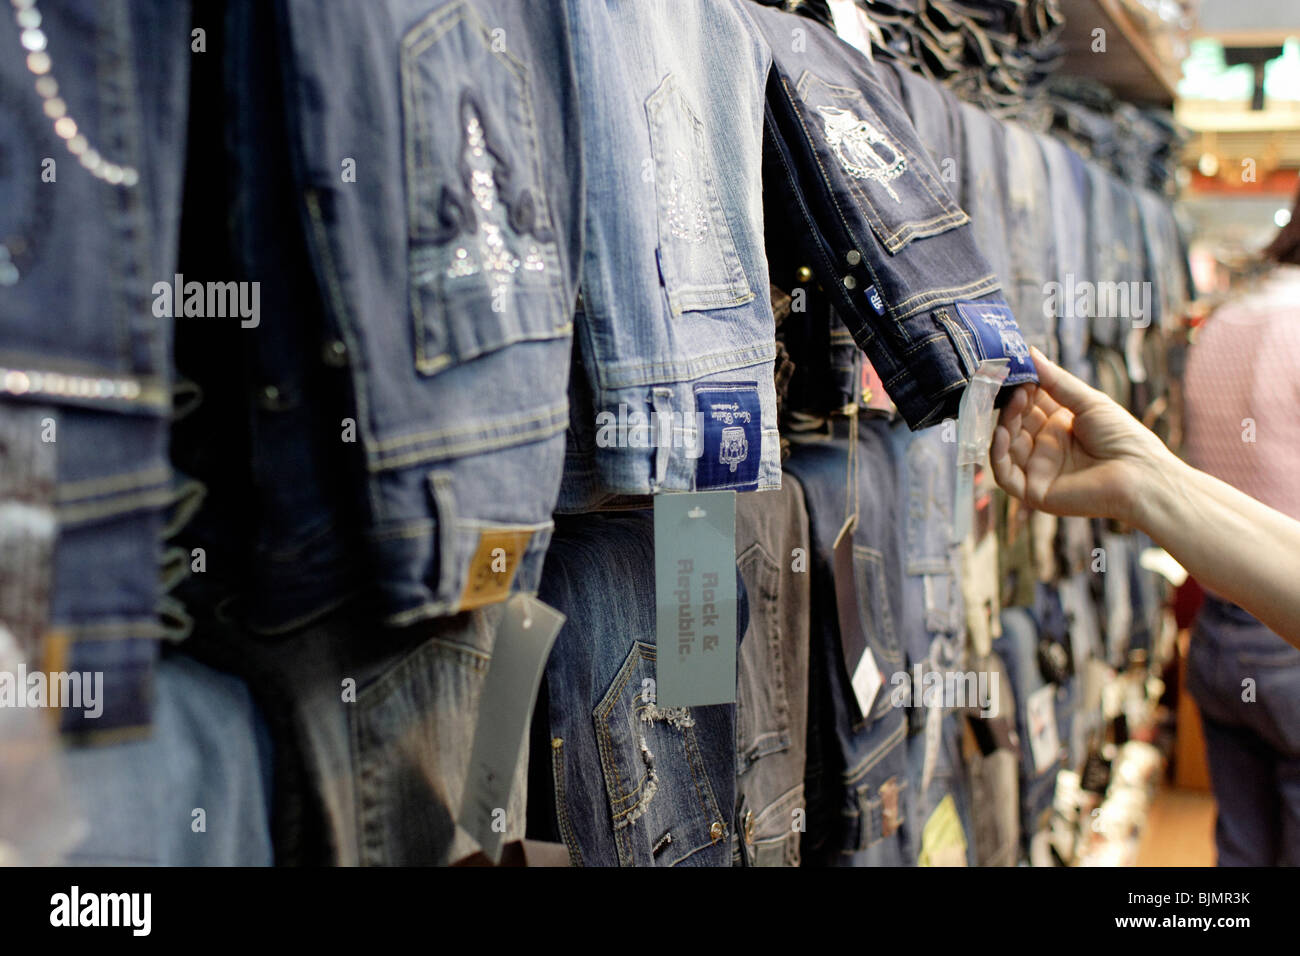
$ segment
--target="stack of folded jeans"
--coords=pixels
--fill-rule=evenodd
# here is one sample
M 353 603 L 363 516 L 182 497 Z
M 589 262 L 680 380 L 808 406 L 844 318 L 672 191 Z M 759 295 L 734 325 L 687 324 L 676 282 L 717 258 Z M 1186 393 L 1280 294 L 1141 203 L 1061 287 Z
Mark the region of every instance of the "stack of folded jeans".
M 1053 77 L 1048 85 L 1046 98 L 1050 108 L 1050 128 L 1083 156 L 1098 163 L 1134 187 L 1144 187 L 1167 197 L 1174 196 L 1179 157 L 1188 136 L 1187 131 L 1176 123 L 1168 110 L 1138 107 L 1118 100 L 1110 90 L 1097 81 L 1076 77 Z
M 1061 49 L 1057 41 L 1064 21 L 1058 0 L 856 0 L 882 32 L 883 52 L 914 70 L 948 85 L 961 97 L 991 110 L 1013 109 L 1035 95 L 1060 59 Z

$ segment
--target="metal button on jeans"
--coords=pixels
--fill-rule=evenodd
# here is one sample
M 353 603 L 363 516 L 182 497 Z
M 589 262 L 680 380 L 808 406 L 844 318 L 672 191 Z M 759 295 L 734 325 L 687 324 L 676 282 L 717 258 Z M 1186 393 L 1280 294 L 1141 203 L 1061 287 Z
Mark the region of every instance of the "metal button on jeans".
M 714 842 L 720 840 L 723 836 L 725 832 L 725 827 L 723 823 L 716 820 L 711 826 L 710 831 L 710 835 Z

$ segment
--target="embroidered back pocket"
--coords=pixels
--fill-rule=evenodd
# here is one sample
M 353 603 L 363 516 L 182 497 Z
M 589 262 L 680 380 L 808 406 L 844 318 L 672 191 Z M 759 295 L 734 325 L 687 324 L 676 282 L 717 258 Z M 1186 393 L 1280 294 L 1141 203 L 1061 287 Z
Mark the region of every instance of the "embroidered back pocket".
M 914 239 L 941 234 L 970 221 L 940 181 L 911 124 L 899 105 L 886 120 L 859 90 L 830 84 L 806 70 L 797 82 L 797 92 L 804 105 L 804 121 L 817 142 L 829 155 L 832 171 L 839 174 L 882 246 L 893 255 Z M 887 109 L 887 93 L 880 91 L 882 109 Z
M 704 126 L 691 107 L 674 76 L 670 73 L 645 102 L 653 157 L 659 240 L 659 268 L 672 314 L 738 306 L 754 299 L 716 188 Z
M 554 226 L 543 187 L 529 66 L 501 46 L 465 0 L 456 0 L 428 16 L 403 36 L 400 62 L 408 224 L 410 301 L 417 369 L 426 375 L 516 342 L 559 337 L 571 330 L 571 319 L 565 302 Z

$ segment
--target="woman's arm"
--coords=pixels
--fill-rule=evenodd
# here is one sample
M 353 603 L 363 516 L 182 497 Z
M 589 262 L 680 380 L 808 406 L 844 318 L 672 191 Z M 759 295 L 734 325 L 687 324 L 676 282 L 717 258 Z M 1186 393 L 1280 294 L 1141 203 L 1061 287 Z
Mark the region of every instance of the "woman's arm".
M 1111 399 L 1063 370 L 1034 350 L 1041 384 L 1022 387 L 1004 408 L 989 456 L 998 484 L 1031 507 L 1060 515 L 1080 515 L 1115 518 L 1140 528 L 1184 566 L 1206 588 L 1249 611 L 1292 644 L 1300 648 L 1300 523 L 1179 460 L 1148 430 Z

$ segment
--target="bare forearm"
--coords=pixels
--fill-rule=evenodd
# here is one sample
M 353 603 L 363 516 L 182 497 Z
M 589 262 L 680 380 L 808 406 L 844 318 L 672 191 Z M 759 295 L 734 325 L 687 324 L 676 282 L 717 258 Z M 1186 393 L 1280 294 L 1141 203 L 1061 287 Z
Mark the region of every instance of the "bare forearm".
M 1300 524 L 1232 487 L 1170 456 L 1152 465 L 1135 490 L 1132 521 L 1175 558 L 1207 589 L 1249 611 L 1292 644 L 1300 648 Z

